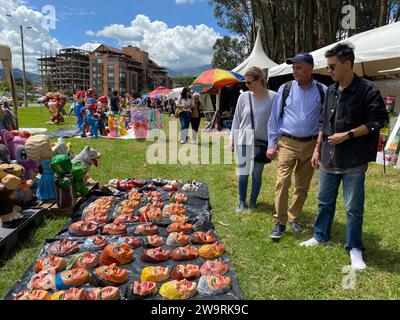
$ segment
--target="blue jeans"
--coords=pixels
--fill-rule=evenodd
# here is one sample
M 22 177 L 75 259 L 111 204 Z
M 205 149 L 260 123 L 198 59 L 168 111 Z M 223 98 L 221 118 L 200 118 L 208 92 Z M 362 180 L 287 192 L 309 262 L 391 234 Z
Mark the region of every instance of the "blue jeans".
M 349 174 L 332 174 L 324 172 L 320 172 L 318 199 L 318 215 L 314 227 L 314 238 L 320 242 L 325 243 L 331 240 L 331 228 L 334 217 L 338 192 L 341 181 L 343 182 L 343 191 L 344 205 L 347 213 L 346 236 L 346 250 L 350 250 L 353 248 L 364 250 L 362 243 L 362 230 L 364 203 L 365 194 L 364 190 L 365 172 Z
M 180 126 L 181 124 L 180 139 L 182 141 L 187 141 L 188 139 L 188 133 L 191 117 L 191 112 L 189 111 L 182 111 L 180 114 Z
M 250 151 L 249 146 L 243 146 L 239 145 L 237 150 L 238 154 L 239 165 L 238 186 L 239 196 L 239 200 L 245 202 L 246 200 L 247 191 L 251 162 L 253 163 L 252 178 L 252 187 L 250 197 L 250 203 L 255 205 L 261 189 L 262 183 L 262 175 L 263 169 L 265 164 L 258 162 L 252 160 L 250 156 Z

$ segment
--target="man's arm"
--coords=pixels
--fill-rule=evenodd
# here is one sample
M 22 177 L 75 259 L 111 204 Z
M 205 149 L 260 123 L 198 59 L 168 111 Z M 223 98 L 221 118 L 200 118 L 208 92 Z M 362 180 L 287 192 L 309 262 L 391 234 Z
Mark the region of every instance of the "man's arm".
M 284 85 L 279 88 L 279 89 L 275 97 L 274 103 L 273 103 L 270 117 L 268 123 L 268 142 L 267 157 L 272 160 L 276 159 L 277 154 L 278 132 L 279 119 L 283 96 Z

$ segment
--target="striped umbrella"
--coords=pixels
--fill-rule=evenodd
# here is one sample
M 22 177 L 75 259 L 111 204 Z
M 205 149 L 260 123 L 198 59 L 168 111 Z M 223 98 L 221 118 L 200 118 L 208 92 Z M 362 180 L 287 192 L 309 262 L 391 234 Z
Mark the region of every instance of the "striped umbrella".
M 192 89 L 199 89 L 208 90 L 212 88 L 222 88 L 226 86 L 236 84 L 237 82 L 244 81 L 244 77 L 241 75 L 232 71 L 229 71 L 221 69 L 211 69 L 204 72 L 197 77 L 192 84 Z

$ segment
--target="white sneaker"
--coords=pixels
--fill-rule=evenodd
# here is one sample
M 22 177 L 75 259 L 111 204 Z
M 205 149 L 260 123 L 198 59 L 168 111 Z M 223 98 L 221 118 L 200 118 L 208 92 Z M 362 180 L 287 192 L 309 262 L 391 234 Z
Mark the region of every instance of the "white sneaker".
M 350 250 L 351 266 L 353 269 L 358 270 L 364 270 L 366 269 L 366 265 L 364 261 L 363 262 L 362 252 L 361 250 L 354 248 Z
M 181 140 L 180 143 L 181 144 L 185 144 L 187 142 L 185 140 Z
M 312 247 L 317 245 L 321 243 L 318 241 L 317 241 L 314 237 L 310 239 L 301 243 L 300 242 L 300 246 L 307 247 Z

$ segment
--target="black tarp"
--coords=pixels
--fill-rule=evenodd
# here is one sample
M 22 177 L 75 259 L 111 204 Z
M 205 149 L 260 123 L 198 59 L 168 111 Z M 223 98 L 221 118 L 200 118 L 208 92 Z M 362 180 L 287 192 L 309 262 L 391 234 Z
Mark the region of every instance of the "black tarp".
M 207 184 L 201 184 L 197 192 L 182 192 L 188 196 L 188 200 L 185 206 L 189 220 L 193 225 L 193 231 L 205 231 L 212 230 L 218 241 L 218 237 L 211 222 L 211 216 L 208 189 Z M 194 260 L 179 261 L 175 261 L 171 259 L 162 263 L 154 264 L 142 262 L 140 257 L 144 249 L 142 246 L 134 250 L 134 258 L 132 262 L 128 264 L 120 266 L 128 271 L 129 279 L 125 284 L 119 286 L 120 294 L 122 299 L 143 299 L 133 296 L 131 293 L 133 282 L 140 279 L 141 272 L 144 267 L 153 265 L 168 266 L 170 273 L 177 264 L 195 264 L 201 266 L 206 260 L 200 257 Z M 82 213 L 87 206 L 101 196 L 110 195 L 111 191 L 103 189 L 102 191 L 96 190 L 95 194 L 88 198 L 76 211 L 70 220 L 54 238 L 47 240 L 38 257 L 41 258 L 48 256 L 48 249 L 51 244 L 62 239 L 68 239 L 77 240 L 81 246 L 78 253 L 89 251 L 82 246 L 87 237 L 74 237 L 69 235 L 68 228 L 70 224 L 81 219 Z M 221 258 L 229 265 L 229 272 L 225 275 L 230 277 L 232 281 L 232 288 L 228 293 L 216 296 L 202 296 L 197 293 L 192 299 L 197 300 L 209 299 L 228 300 L 234 300 L 243 299 L 237 280 L 227 254 L 226 251 Z M 33 268 L 34 262 L 25 274 L 15 284 L 5 297 L 5 299 L 13 299 L 16 294 L 23 290 L 27 290 L 27 285 L 34 272 Z M 167 224 L 163 222 L 157 224 L 159 228 L 159 236 L 163 237 L 165 243 L 168 236 L 166 229 Z M 120 236 L 134 236 L 133 232 L 135 228 L 139 223 L 127 223 L 128 233 Z M 157 189 L 161 194 L 166 206 L 168 203 L 168 192 L 163 191 L 161 187 Z M 126 198 L 127 194 L 120 191 L 117 195 L 120 201 Z M 158 295 L 145 299 L 158 300 L 164 300 L 163 296 Z M 165 244 L 161 247 L 172 251 L 176 248 Z M 173 280 L 171 278 L 163 282 L 157 284 L 159 289 L 164 282 Z M 82 288 L 91 288 L 90 284 L 86 284 Z M 94 271 L 94 269 L 87 269 L 91 275 Z M 141 205 L 145 204 L 144 196 L 142 198 Z M 143 236 L 135 236 L 141 241 Z M 191 244 L 199 249 L 200 245 Z M 110 239 L 112 236 L 103 235 Z M 56 290 L 51 290 L 50 293 L 56 292 Z M 102 251 L 97 251 L 100 255 Z M 70 259 L 67 255 L 66 260 Z M 198 283 L 198 280 L 192 280 Z

